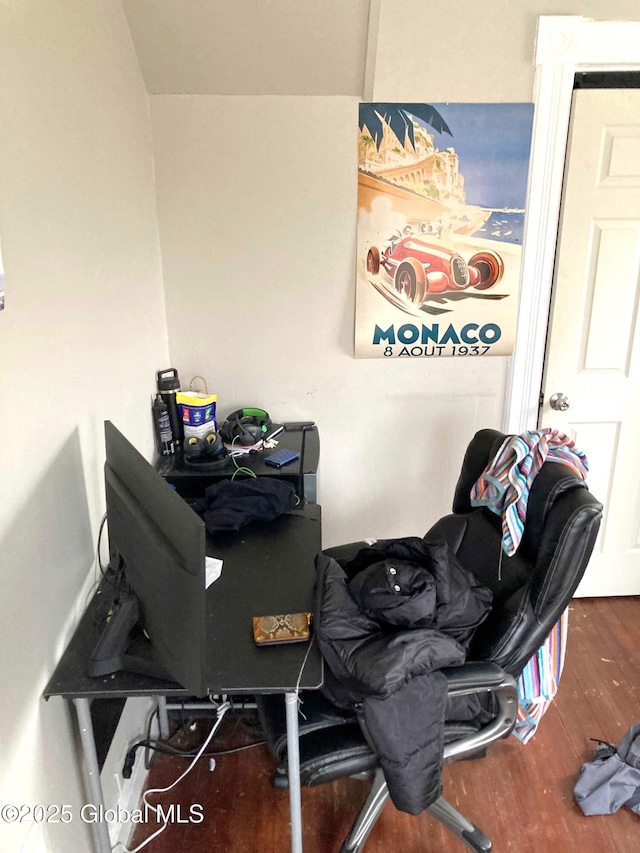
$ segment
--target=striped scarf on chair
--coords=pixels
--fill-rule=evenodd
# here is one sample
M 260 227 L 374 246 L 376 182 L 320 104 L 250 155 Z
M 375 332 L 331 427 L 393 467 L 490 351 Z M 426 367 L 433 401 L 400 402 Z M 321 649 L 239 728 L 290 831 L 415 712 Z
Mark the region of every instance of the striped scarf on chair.
M 502 550 L 510 557 L 516 552 L 522 537 L 530 488 L 545 461 L 555 461 L 569 466 L 585 480 L 588 470 L 588 461 L 584 453 L 577 449 L 573 440 L 559 431 L 549 428 L 525 432 L 521 435 L 507 437 L 494 457 L 471 489 L 471 506 L 484 506 L 502 517 Z

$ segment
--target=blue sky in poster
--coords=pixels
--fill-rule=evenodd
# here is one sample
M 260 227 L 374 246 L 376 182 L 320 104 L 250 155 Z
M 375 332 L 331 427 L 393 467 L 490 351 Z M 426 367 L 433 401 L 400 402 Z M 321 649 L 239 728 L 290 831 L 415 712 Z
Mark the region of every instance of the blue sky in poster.
M 434 133 L 434 144 L 438 149 L 454 148 L 459 158 L 459 169 L 464 177 L 467 203 L 493 209 L 508 208 L 524 209 L 525 205 L 533 116 L 533 104 L 499 104 L 433 104 L 450 128 L 453 136 L 434 132 L 432 128 L 427 128 L 430 133 Z

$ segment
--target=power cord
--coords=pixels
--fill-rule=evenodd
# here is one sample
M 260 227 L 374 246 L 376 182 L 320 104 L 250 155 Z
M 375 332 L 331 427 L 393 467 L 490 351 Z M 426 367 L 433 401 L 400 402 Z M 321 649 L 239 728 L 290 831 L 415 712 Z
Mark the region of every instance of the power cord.
M 239 466 L 236 461 L 236 457 L 232 451 L 231 458 L 233 463 L 236 469 L 231 477 L 232 482 L 238 474 L 243 474 L 252 478 L 256 478 L 256 474 L 250 469 L 244 466 Z M 240 437 L 237 436 L 233 439 L 231 447 L 233 452 L 233 447 L 238 439 Z
M 146 807 L 157 813 L 157 807 L 148 802 L 148 797 L 153 794 L 159 794 L 166 793 L 175 787 L 188 775 L 202 755 L 204 755 L 207 747 L 213 738 L 226 713 L 231 708 L 231 703 L 223 696 L 223 700 L 216 710 L 216 720 L 209 734 L 186 770 L 169 786 L 162 788 L 149 789 L 143 795 L 143 802 Z M 169 822 L 168 816 L 162 826 L 135 848 L 131 849 L 127 848 L 122 842 L 117 842 L 115 846 L 120 846 L 127 853 L 137 853 L 145 847 L 165 830 Z
M 104 528 L 107 521 L 107 515 L 105 512 L 100 523 L 94 560 L 94 581 L 87 594 L 85 601 L 85 609 L 92 595 L 93 595 L 101 580 L 104 580 L 106 569 L 103 565 L 101 559 L 101 541 Z M 100 577 L 97 576 L 97 572 L 98 568 L 100 573 Z
M 315 640 L 315 634 L 313 634 L 311 638 L 299 672 L 295 688 L 295 694 L 299 713 L 305 720 L 307 719 L 302 709 L 303 701 L 300 696 L 300 685 L 303 673 L 313 645 Z
M 106 567 L 102 565 L 101 554 L 101 542 L 104 528 L 107 521 L 107 513 L 105 512 L 101 520 L 98 535 L 96 554 L 96 559 L 97 565 L 100 571 L 101 577 L 104 578 L 105 576 Z
M 116 567 L 110 566 L 112 573 L 110 577 L 105 574 L 105 585 L 102 602 L 96 609 L 93 617 L 95 625 L 100 626 L 106 625 L 112 616 L 113 610 L 119 602 L 120 598 L 122 592 L 130 592 L 130 587 L 125 577 L 125 568 L 124 563 L 121 559 L 119 563 Z M 110 594 L 107 593 L 107 586 L 111 587 Z
M 135 760 L 136 749 L 143 748 L 174 757 L 185 758 L 191 757 L 196 754 L 195 750 L 182 750 L 172 746 L 165 741 L 150 739 L 145 739 L 133 745 L 126 756 L 122 772 L 123 778 L 130 778 Z M 241 752 L 250 749 L 266 745 L 267 741 L 263 740 L 240 746 L 227 749 L 202 753 L 200 757 L 217 757 Z
M 159 718 L 159 708 L 156 706 L 148 721 L 146 737 L 147 740 L 151 740 L 151 731 L 153 724 L 154 718 Z M 151 758 L 150 753 L 150 749 L 145 749 L 144 758 L 144 765 L 147 771 L 150 767 Z M 123 769 L 123 778 L 129 778 L 129 776 L 125 775 L 125 770 L 127 766 L 127 761 L 129 757 L 129 753 L 128 752 Z M 131 767 L 133 766 L 133 762 L 131 762 Z
M 127 779 L 131 777 L 136 756 L 137 749 L 145 748 L 145 769 L 149 769 L 148 755 L 152 751 L 176 757 L 185 758 L 191 757 L 197 753 L 200 748 L 186 749 L 181 749 L 175 746 L 165 739 L 150 737 L 150 731 L 153 718 L 157 712 L 157 710 L 150 718 L 147 730 L 147 737 L 140 740 L 132 745 L 126 755 L 122 770 L 123 778 Z M 202 757 L 215 757 L 232 754 L 261 746 L 267 745 L 267 740 L 259 740 L 251 743 L 236 747 L 204 753 Z M 173 737 L 186 729 L 189 724 L 188 720 L 184 721 L 181 727 L 174 733 Z M 235 728 L 231 731 L 231 737 L 242 720 L 238 718 Z

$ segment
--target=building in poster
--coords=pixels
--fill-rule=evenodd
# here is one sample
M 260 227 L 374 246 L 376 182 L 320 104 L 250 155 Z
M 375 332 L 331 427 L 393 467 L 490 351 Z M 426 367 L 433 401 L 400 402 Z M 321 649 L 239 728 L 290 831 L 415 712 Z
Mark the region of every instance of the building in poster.
M 506 355 L 512 352 L 515 337 L 526 192 L 533 111 L 531 104 L 376 104 L 360 105 L 358 160 L 358 224 L 355 351 L 357 357 L 422 357 Z

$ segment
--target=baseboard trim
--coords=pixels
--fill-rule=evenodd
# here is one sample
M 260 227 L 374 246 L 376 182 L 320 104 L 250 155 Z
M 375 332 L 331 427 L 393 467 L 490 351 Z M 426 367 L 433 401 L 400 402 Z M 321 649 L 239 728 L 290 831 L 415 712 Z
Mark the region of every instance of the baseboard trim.
M 122 770 L 127 752 L 135 742 L 146 737 L 150 719 L 152 723 L 150 730 L 151 737 L 157 737 L 159 733 L 157 719 L 153 716 L 156 709 L 156 701 L 148 697 L 128 698 L 121 716 L 100 775 L 104 795 L 105 809 L 115 812 L 116 817 L 129 815 L 138 808 L 148 774 L 144 764 L 144 751 L 139 749 L 129 780 L 122 777 Z M 112 847 L 118 842 L 126 846 L 134 825 L 130 820 L 124 821 L 115 820 L 108 823 L 109 834 Z

